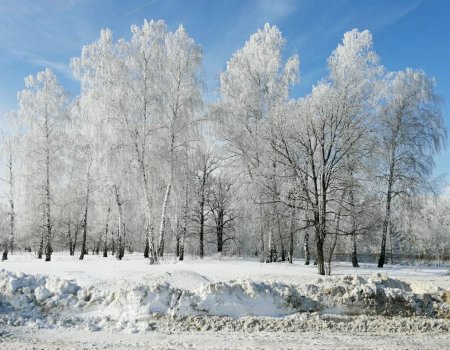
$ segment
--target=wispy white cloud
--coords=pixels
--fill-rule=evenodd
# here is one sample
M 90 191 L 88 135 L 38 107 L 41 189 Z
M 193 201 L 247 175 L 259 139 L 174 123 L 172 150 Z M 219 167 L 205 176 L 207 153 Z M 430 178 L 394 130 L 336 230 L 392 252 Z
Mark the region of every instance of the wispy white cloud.
M 17 50 L 11 50 L 10 52 L 19 60 L 23 62 L 27 63 L 33 66 L 44 69 L 45 68 L 50 68 L 56 72 L 62 74 L 66 78 L 74 80 L 74 77 L 70 68 L 68 62 L 61 62 L 50 60 L 44 57 L 39 56 L 35 54 L 23 51 Z
M 261 0 L 253 3 L 255 3 L 254 13 L 257 13 L 260 18 L 264 20 L 269 20 L 273 22 L 276 22 L 290 15 L 296 11 L 299 1 L 289 0 L 280 1 L 278 0 Z

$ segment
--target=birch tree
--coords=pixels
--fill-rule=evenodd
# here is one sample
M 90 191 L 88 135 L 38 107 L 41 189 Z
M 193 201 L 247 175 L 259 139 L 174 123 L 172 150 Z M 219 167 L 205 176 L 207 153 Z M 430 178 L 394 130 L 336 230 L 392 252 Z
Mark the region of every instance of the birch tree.
M 435 92 L 435 83 L 433 79 L 426 76 L 424 72 L 407 69 L 400 72 L 388 74 L 386 78 L 384 96 L 379 113 L 379 141 L 378 148 L 380 152 L 381 171 L 380 176 L 385 186 L 385 211 L 382 229 L 381 246 L 378 267 L 382 269 L 386 260 L 386 241 L 391 224 L 392 204 L 397 197 L 416 195 L 426 188 L 434 166 L 433 155 L 440 150 L 446 139 L 446 133 L 440 107 L 439 99 Z
M 221 130 L 220 135 L 228 144 L 230 154 L 239 165 L 247 177 L 249 182 L 255 185 L 257 177 L 263 163 L 262 125 L 270 116 L 277 103 L 284 103 L 288 96 L 290 86 L 298 81 L 299 73 L 299 60 L 297 54 L 283 61 L 282 55 L 285 44 L 285 40 L 277 27 L 265 24 L 263 29 L 258 30 L 232 57 L 227 63 L 226 69 L 220 76 L 220 85 L 219 90 L 222 104 L 218 112 Z M 260 226 L 260 257 L 264 257 L 264 228 Z M 255 198 L 256 202 L 261 202 L 261 198 Z
M 45 247 L 45 261 L 50 261 L 52 252 L 52 217 L 51 213 L 52 199 L 52 176 L 55 170 L 55 164 L 58 160 L 63 143 L 62 136 L 64 132 L 64 122 L 67 117 L 67 105 L 68 101 L 66 93 L 51 70 L 47 68 L 45 71 L 40 72 L 35 76 L 28 76 L 25 80 L 25 89 L 18 93 L 19 107 L 19 114 L 25 122 L 28 137 L 33 148 L 29 152 L 28 156 L 30 161 L 38 162 L 39 172 L 41 179 L 42 198 L 45 233 L 44 241 Z
M 165 36 L 165 46 L 161 66 L 156 84 L 160 97 L 158 101 L 162 112 L 163 139 L 167 145 L 163 149 L 168 153 L 169 173 L 164 197 L 161 210 L 160 229 L 158 243 L 158 254 L 162 257 L 164 250 L 165 229 L 168 203 L 173 186 L 176 152 L 182 147 L 187 147 L 192 135 L 188 130 L 193 129 L 196 113 L 201 105 L 202 100 L 201 91 L 201 81 L 198 76 L 201 64 L 201 49 L 188 34 L 181 25 L 175 33 L 168 32 Z
M 15 196 L 15 180 L 17 169 L 15 149 L 17 145 L 17 143 L 14 135 L 10 136 L 7 136 L 2 133 L 2 152 L 6 157 L 7 179 L 0 178 L 3 182 L 7 184 L 8 188 L 9 216 L 9 229 L 8 238 L 4 245 L 4 250 L 2 256 L 2 260 L 7 260 L 8 256 L 8 253 L 13 253 L 14 247 L 14 241 L 16 226 Z M 13 112 L 6 116 L 8 120 L 15 119 L 15 113 Z

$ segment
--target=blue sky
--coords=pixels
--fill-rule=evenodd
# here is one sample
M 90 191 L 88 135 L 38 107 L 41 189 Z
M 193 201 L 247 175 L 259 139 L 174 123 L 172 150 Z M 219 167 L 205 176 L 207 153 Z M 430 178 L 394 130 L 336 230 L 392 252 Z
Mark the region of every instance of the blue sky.
M 294 97 L 305 95 L 318 80 L 326 74 L 326 59 L 342 38 L 343 33 L 354 28 L 370 30 L 373 34 L 375 49 L 380 56 L 382 64 L 389 70 L 399 70 L 409 67 L 421 69 L 437 79 L 437 90 L 444 100 L 443 111 L 446 125 L 450 126 L 450 2 L 446 0 L 278 0 L 111 0 L 0 0 L 0 114 L 17 107 L 16 93 L 24 87 L 23 78 L 48 67 L 53 69 L 66 89 L 74 96 L 78 95 L 79 85 L 73 80 L 69 67 L 69 58 L 79 55 L 83 45 L 95 41 L 101 28 L 111 28 L 116 39 L 130 36 L 130 25 L 142 24 L 144 19 L 164 19 L 173 31 L 182 23 L 189 33 L 204 49 L 204 76 L 208 89 L 208 98 L 213 99 L 218 75 L 234 51 L 241 47 L 250 35 L 267 22 L 278 25 L 287 40 L 286 55 L 298 53 L 301 60 L 301 82 L 293 91 Z M 448 147 L 437 159 L 436 174 L 450 173 L 450 151 Z

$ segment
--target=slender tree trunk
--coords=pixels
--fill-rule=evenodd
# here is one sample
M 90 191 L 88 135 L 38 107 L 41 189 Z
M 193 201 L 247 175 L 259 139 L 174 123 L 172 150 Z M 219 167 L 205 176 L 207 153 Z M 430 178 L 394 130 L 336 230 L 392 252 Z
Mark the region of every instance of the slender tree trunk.
M 180 241 L 179 259 L 179 261 L 183 261 L 184 259 L 185 245 L 185 241 L 187 229 L 187 226 L 183 225 L 183 232 Z
M 356 268 L 358 268 L 359 267 L 357 251 L 356 236 L 355 232 L 353 232 L 352 237 L 352 244 L 353 248 L 352 251 L 352 266 Z
M 10 226 L 9 239 L 5 243 L 5 247 L 4 251 L 2 255 L 2 261 L 7 260 L 8 258 L 8 253 L 13 253 L 14 245 L 14 238 L 15 222 L 14 199 L 13 194 L 14 196 L 13 187 L 13 157 L 10 151 L 8 164 L 7 166 L 9 170 L 9 181 L 8 181 L 10 193 L 9 195 L 10 211 Z
M 317 255 L 317 259 L 316 259 L 318 270 L 319 275 L 325 275 L 325 270 L 324 247 L 325 229 L 324 224 L 325 226 L 325 219 L 322 215 L 322 218 L 319 212 L 318 213 L 318 208 L 314 208 L 316 209 L 315 216 L 315 239 Z
M 204 209 L 204 205 L 201 205 L 200 222 L 199 242 L 199 255 L 202 260 L 204 256 L 204 226 L 205 220 Z
M 160 229 L 159 239 L 158 246 L 158 254 L 161 258 L 162 257 L 164 253 L 164 245 L 165 233 L 166 219 L 168 202 L 172 186 L 172 175 L 171 173 L 167 186 L 163 203 L 161 216 Z
M 44 240 L 44 231 L 42 227 L 41 230 L 39 245 L 38 249 L 37 254 L 38 259 L 42 259 L 43 254 Z
M 162 257 L 164 252 L 164 243 L 166 226 L 166 222 L 167 208 L 169 199 L 171 192 L 172 184 L 174 173 L 174 157 L 175 135 L 172 127 L 171 143 L 170 150 L 170 170 L 169 179 L 166 190 L 162 207 L 161 216 L 160 229 L 158 247 L 158 255 Z
M 388 183 L 386 202 L 385 217 L 383 221 L 382 235 L 380 255 L 378 263 L 378 268 L 383 268 L 386 260 L 386 242 L 387 238 L 388 228 L 390 224 L 391 210 L 392 192 L 394 172 L 394 157 L 392 152 L 390 169 Z
M 183 224 L 181 237 L 180 242 L 179 256 L 179 260 L 182 261 L 184 260 L 185 242 L 187 230 L 188 218 L 189 195 L 189 188 L 188 184 L 186 184 L 185 195 L 185 201 L 183 211 Z
M 10 151 L 9 158 L 9 162 L 8 166 L 9 172 L 9 181 L 10 193 L 9 197 L 10 207 L 10 227 L 9 248 L 9 252 L 13 255 L 14 245 L 15 222 L 14 194 L 14 190 L 13 165 L 13 155 Z M 5 250 L 6 254 L 4 254 L 5 260 L 7 259 L 8 249 L 8 244 L 6 244 L 6 248 Z
M 180 238 L 178 235 L 176 238 L 176 257 L 179 258 L 180 254 Z
M 392 223 L 390 223 L 388 229 L 388 234 L 390 245 L 390 262 L 392 266 L 394 263 L 393 256 L 393 252 L 392 231 Z
M 293 263 L 294 243 L 295 222 L 295 209 L 292 209 L 290 224 L 289 241 L 288 256 L 288 260 L 291 265 Z
M 37 254 L 38 259 L 42 259 L 44 252 L 44 239 L 45 231 L 44 233 L 45 227 L 45 219 L 46 215 L 45 210 L 45 206 L 43 206 L 42 219 L 42 225 L 40 228 L 40 236 L 39 245 L 38 249 Z
M 325 275 L 324 252 L 323 251 L 324 242 L 322 238 L 316 237 L 317 260 L 317 261 L 318 273 L 321 275 Z
M 79 224 L 76 224 L 75 227 L 74 237 L 73 246 L 73 252 L 77 251 L 76 250 L 76 248 L 78 240 L 79 228 Z
M 223 225 L 224 219 L 224 210 L 221 208 L 219 208 L 217 216 L 217 223 L 216 227 L 217 241 L 217 249 L 218 253 L 222 253 L 223 251 L 223 229 L 224 223 Z
M 327 261 L 327 275 L 330 276 L 331 276 L 331 272 L 332 260 L 335 249 L 337 244 L 338 238 L 338 234 L 333 234 L 332 241 L 329 254 Z
M 150 248 L 149 243 L 148 230 L 146 230 L 145 244 L 144 253 L 144 258 L 149 258 L 149 252 Z
M 277 211 L 276 215 L 277 219 L 277 228 L 278 234 L 280 241 L 281 256 L 281 260 L 282 262 L 286 261 L 286 251 L 284 245 L 281 229 L 281 225 L 279 215 Z
M 89 204 L 90 190 L 90 170 L 91 164 L 88 165 L 87 174 L 87 184 L 85 202 L 85 207 L 83 223 L 83 233 L 81 251 L 79 259 L 83 261 L 85 253 L 87 250 L 86 245 L 87 235 L 88 213 Z
M 263 215 L 262 204 L 259 204 L 259 216 L 260 220 L 259 227 L 259 261 L 261 262 L 265 262 L 265 249 L 264 234 Z
M 306 225 L 304 237 L 303 248 L 305 263 L 305 265 L 310 265 L 310 261 L 311 257 L 310 252 L 310 241 L 309 243 L 310 235 L 310 228 L 309 226 L 310 222 L 309 218 L 310 219 L 309 215 L 307 211 L 305 211 L 304 216 L 305 221 Z
M 69 252 L 70 256 L 73 256 L 74 254 L 74 243 L 72 238 L 71 225 L 70 216 L 69 218 L 68 225 L 68 229 L 69 247 Z
M 126 245 L 126 226 L 124 222 L 123 221 L 122 228 L 122 237 L 121 254 L 121 258 L 125 257 L 124 256 L 125 249 Z M 130 251 L 130 250 L 131 249 L 127 250 Z
M 309 265 L 310 263 L 310 259 L 309 240 L 309 230 L 308 226 L 305 230 L 304 242 L 304 246 L 303 246 L 305 261 L 305 265 Z
M 106 218 L 105 231 L 104 238 L 103 257 L 107 257 L 108 245 L 108 240 L 109 222 L 109 218 L 111 209 L 112 208 L 108 207 Z
M 114 188 L 119 217 L 117 218 L 119 219 L 118 226 L 118 237 L 116 253 L 116 257 L 118 260 L 122 260 L 124 252 L 124 244 L 123 231 L 124 225 L 123 221 L 122 204 L 120 199 L 119 190 L 118 186 L 114 185 Z
M 150 264 L 155 264 L 158 260 L 158 256 L 155 245 L 154 239 L 154 235 L 152 221 L 152 204 L 151 197 L 149 191 L 149 187 L 146 169 L 145 164 L 145 146 L 144 144 L 141 151 L 139 150 L 139 146 L 137 142 L 135 142 L 135 149 L 138 161 L 141 176 L 144 195 L 145 200 L 146 218 L 147 222 L 145 227 L 147 240 L 146 245 L 148 244 L 149 249 L 148 256 Z M 146 111 L 143 115 L 146 116 Z M 146 106 L 143 107 L 146 109 Z M 145 130 L 142 131 L 145 133 Z
M 46 184 L 45 188 L 46 194 L 46 235 L 45 256 L 45 261 L 51 261 L 52 248 L 51 243 L 51 209 L 50 186 L 50 155 L 49 142 L 50 144 L 49 136 L 48 121 L 46 117 L 46 140 L 47 144 L 46 149 Z
M 341 212 L 340 208 L 337 215 L 336 227 L 335 228 L 335 232 L 333 236 L 327 261 L 327 275 L 331 276 L 331 271 L 332 261 L 335 249 L 337 244 L 338 238 L 338 233 L 340 229 Z M 343 194 L 341 202 L 342 201 L 344 197 L 344 195 Z
M 205 214 L 205 207 L 206 195 L 205 191 L 206 191 L 207 169 L 207 165 L 205 161 L 205 163 L 203 171 L 203 174 L 201 187 L 200 212 L 200 222 L 199 243 L 199 254 L 201 259 L 203 259 L 204 255 L 204 236 Z

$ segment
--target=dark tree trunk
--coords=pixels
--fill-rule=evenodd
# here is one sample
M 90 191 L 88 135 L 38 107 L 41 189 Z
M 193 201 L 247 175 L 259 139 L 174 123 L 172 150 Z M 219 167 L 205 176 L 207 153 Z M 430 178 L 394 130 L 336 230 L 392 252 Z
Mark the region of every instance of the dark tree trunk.
M 8 249 L 6 246 L 5 249 L 2 255 L 2 259 L 0 260 L 4 261 L 7 260 L 8 250 Z
M 183 233 L 183 237 L 181 239 L 179 254 L 179 261 L 183 261 L 184 259 L 184 241 L 185 233 Z M 185 229 L 184 230 L 185 232 Z
M 317 258 L 318 273 L 321 275 L 325 275 L 325 271 L 324 256 L 323 249 L 324 241 L 320 238 L 316 240 Z
M 118 228 L 117 237 L 118 235 L 117 242 L 116 257 L 118 260 L 122 260 L 124 253 L 125 226 L 123 222 L 122 204 L 120 199 L 119 190 L 118 186 L 114 185 L 115 194 L 119 217 Z
M 259 219 L 260 223 L 259 228 L 259 261 L 261 262 L 265 262 L 265 249 L 264 234 L 263 215 L 262 204 L 259 204 Z
M 289 263 L 291 264 L 293 263 L 294 243 L 295 222 L 295 210 L 292 210 L 290 225 L 289 239 L 288 258 Z
M 358 259 L 357 254 L 356 236 L 356 235 L 354 232 L 352 235 L 352 243 L 353 247 L 352 254 L 352 266 L 356 268 L 359 267 Z
M 74 254 L 75 253 L 78 239 L 79 227 L 78 223 L 77 225 L 75 225 L 74 239 L 73 244 L 73 256 Z
M 108 207 L 106 219 L 105 230 L 104 238 L 103 255 L 105 258 L 109 255 L 107 253 L 108 249 L 108 242 L 109 224 L 109 217 L 111 209 L 112 208 Z
M 330 250 L 329 255 L 327 261 L 327 275 L 331 276 L 331 272 L 332 260 L 335 249 L 337 244 L 338 236 L 337 234 L 334 234 L 332 238 L 332 243 L 330 247 Z
M 202 260 L 204 256 L 204 225 L 205 219 L 203 211 L 201 214 L 200 223 L 199 243 L 199 255 Z M 203 206 L 201 210 L 205 210 L 203 208 Z
M 122 243 L 122 238 L 120 235 L 118 238 L 117 248 L 117 252 L 116 256 L 117 260 L 122 260 L 123 255 L 122 251 L 123 241 Z
M 82 260 L 84 259 L 84 255 L 87 254 L 86 240 L 87 238 L 87 225 L 88 217 L 89 197 L 90 192 L 89 179 L 90 175 L 89 174 L 89 169 L 88 172 L 88 180 L 86 196 L 85 201 L 85 207 L 83 225 L 83 233 L 81 251 L 79 259 Z
M 144 256 L 144 258 L 149 258 L 149 237 L 146 237 L 145 240 Z
M 10 231 L 9 248 L 9 252 L 13 255 L 14 245 L 15 222 L 14 196 L 14 188 L 13 165 L 13 156 L 12 152 L 10 152 L 9 157 L 9 162 L 8 166 L 9 170 L 9 181 L 10 193 L 9 197 L 10 209 Z M 5 261 L 7 259 L 8 249 L 8 242 L 6 245 L 6 257 Z
M 309 265 L 310 263 L 310 258 L 309 241 L 309 228 L 306 228 L 305 232 L 304 241 L 304 251 L 305 265 Z
M 183 261 L 184 259 L 185 242 L 187 230 L 188 220 L 188 216 L 189 196 L 189 188 L 188 184 L 186 184 L 185 189 L 185 201 L 183 211 L 183 223 L 182 232 L 180 241 L 179 254 L 179 261 Z
M 318 270 L 319 275 L 325 275 L 325 269 L 324 248 L 324 240 L 325 234 L 324 230 L 325 230 L 324 224 L 325 222 L 324 217 L 320 221 L 320 215 L 317 211 L 315 214 L 315 231 L 316 255 L 316 259 L 315 264 L 317 264 Z
M 388 228 L 390 223 L 391 197 L 391 192 L 389 188 L 387 196 L 386 209 L 385 218 L 383 222 L 383 226 L 382 237 L 380 255 L 378 263 L 378 268 L 383 268 L 384 265 L 386 261 L 386 247 Z
M 217 238 L 217 249 L 218 253 L 222 253 L 223 251 L 223 239 L 224 219 L 224 212 L 223 208 L 218 209 L 217 220 L 216 230 Z
M 104 258 L 108 257 L 107 250 L 108 252 L 107 242 L 105 239 L 104 243 L 103 252 L 103 256 Z
M 48 117 L 46 114 L 45 118 L 46 138 L 47 143 L 46 152 L 46 184 L 45 188 L 46 194 L 46 201 L 45 205 L 46 209 L 46 216 L 45 214 L 46 222 L 46 235 L 45 256 L 45 261 L 51 261 L 51 255 L 53 251 L 51 244 L 51 231 L 52 227 L 51 220 L 51 208 L 50 185 L 50 152 L 49 145 L 50 139 L 48 121 Z
M 43 253 L 44 237 L 44 233 L 42 229 L 41 231 L 41 235 L 38 249 L 37 254 L 38 259 L 42 259 Z
M 280 241 L 281 260 L 282 262 L 286 261 L 286 251 L 284 245 L 283 239 L 281 231 L 281 225 L 279 215 L 277 211 L 276 215 L 277 219 L 277 226 L 278 234 Z
M 386 201 L 385 217 L 383 222 L 381 246 L 380 255 L 378 263 L 378 268 L 383 268 L 386 260 L 386 243 L 388 231 L 390 224 L 391 209 L 392 193 L 392 189 L 394 181 L 395 159 L 395 150 L 391 150 L 390 166 L 389 171 L 388 185 Z
M 73 256 L 74 254 L 74 246 L 72 238 L 71 227 L 71 223 L 69 218 L 68 226 L 68 230 L 69 246 L 69 252 L 70 256 Z

